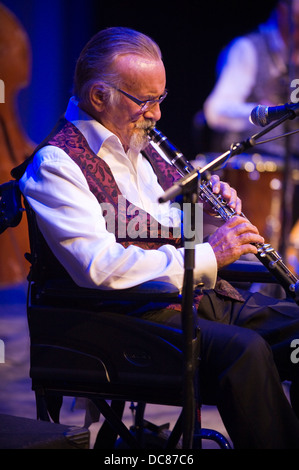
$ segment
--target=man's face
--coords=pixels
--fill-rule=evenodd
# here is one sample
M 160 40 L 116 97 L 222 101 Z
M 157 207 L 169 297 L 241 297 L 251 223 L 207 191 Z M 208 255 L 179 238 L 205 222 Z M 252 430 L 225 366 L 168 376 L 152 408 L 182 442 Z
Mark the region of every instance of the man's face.
M 115 104 L 106 104 L 104 109 L 100 116 L 100 122 L 107 128 L 118 136 L 126 152 L 130 147 L 136 150 L 141 150 L 147 140 L 147 134 L 146 129 L 154 125 L 161 118 L 160 106 L 157 102 L 145 112 L 141 110 L 139 105 L 135 103 L 118 91 L 114 91 L 120 94 Z M 121 78 L 121 83 L 120 88 L 124 91 L 142 101 L 157 99 L 164 93 L 166 84 L 165 68 L 161 60 L 155 61 L 140 56 L 127 54 L 119 57 L 114 65 Z

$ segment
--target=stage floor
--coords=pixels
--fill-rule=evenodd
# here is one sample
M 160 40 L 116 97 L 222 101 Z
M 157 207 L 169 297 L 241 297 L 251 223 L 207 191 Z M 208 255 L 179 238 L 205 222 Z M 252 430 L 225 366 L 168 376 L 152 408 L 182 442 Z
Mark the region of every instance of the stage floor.
M 34 394 L 31 389 L 31 382 L 29 376 L 29 338 L 26 314 L 26 284 L 0 287 L 0 345 L 4 346 L 4 362 L 0 354 L 0 376 L 1 380 L 0 393 L 0 414 L 5 414 L 34 419 L 36 415 Z M 158 425 L 169 423 L 172 428 L 181 410 L 175 407 L 147 405 L 145 419 Z M 73 398 L 65 398 L 61 414 L 61 423 L 80 426 L 84 426 L 85 411 L 80 400 L 76 403 Z M 209 406 L 202 406 L 202 427 L 216 430 L 229 439 L 216 407 Z M 102 422 L 100 417 L 100 421 L 90 425 L 90 445 L 92 448 L 98 430 Z M 125 413 L 125 421 L 127 425 L 132 425 L 132 414 L 128 402 Z M 213 441 L 203 441 L 203 447 L 207 449 L 215 449 L 219 447 Z

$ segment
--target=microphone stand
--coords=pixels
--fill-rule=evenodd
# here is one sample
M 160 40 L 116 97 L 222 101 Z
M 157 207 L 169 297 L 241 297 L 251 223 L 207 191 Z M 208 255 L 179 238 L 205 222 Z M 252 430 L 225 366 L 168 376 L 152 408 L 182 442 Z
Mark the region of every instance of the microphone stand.
M 193 316 L 193 294 L 195 258 L 195 234 L 187 239 L 184 233 L 184 277 L 182 297 L 182 326 L 184 342 L 184 373 L 183 396 L 183 408 L 182 412 L 183 424 L 183 448 L 188 449 L 197 448 L 198 442 L 201 436 L 195 432 L 195 414 L 197 410 L 197 402 L 198 396 L 196 372 L 199 358 L 199 332 L 196 326 Z M 188 204 L 191 209 L 191 234 L 195 233 L 195 205 L 198 200 L 198 187 L 200 180 L 205 178 L 206 174 L 213 170 L 219 169 L 227 160 L 233 156 L 241 153 L 259 143 L 257 140 L 288 119 L 296 117 L 296 111 L 290 110 L 281 118 L 246 140 L 239 143 L 232 144 L 230 150 L 224 153 L 200 169 L 195 169 L 175 183 L 174 185 L 165 191 L 163 195 L 159 198 L 159 202 L 162 203 L 175 199 L 176 197 L 183 196 L 183 202 Z M 274 140 L 279 137 L 274 137 L 269 140 Z
M 279 250 L 283 258 L 285 257 L 287 248 L 287 242 L 292 227 L 293 209 L 294 187 L 293 179 L 291 173 L 291 160 L 292 154 L 291 139 L 287 137 L 285 141 L 284 152 L 284 162 L 282 182 L 281 206 L 281 229 Z M 296 77 L 294 61 L 293 60 L 295 49 L 295 40 L 294 42 L 295 27 L 293 15 L 293 0 L 288 0 L 287 10 L 288 34 L 286 39 L 288 54 L 287 67 L 287 71 L 285 79 L 285 96 L 290 91 L 288 86 L 291 82 L 292 78 Z M 285 124 L 285 131 L 286 133 L 291 127 L 287 121 Z

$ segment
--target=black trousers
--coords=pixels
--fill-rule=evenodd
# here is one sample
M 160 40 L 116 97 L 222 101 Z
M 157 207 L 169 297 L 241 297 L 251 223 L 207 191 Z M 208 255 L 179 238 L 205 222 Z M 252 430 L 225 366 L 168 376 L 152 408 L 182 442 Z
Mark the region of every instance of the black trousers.
M 242 292 L 246 302 L 234 301 L 218 295 L 213 290 L 205 292 L 199 307 L 197 321 L 201 331 L 200 391 L 203 403 L 217 405 L 224 424 L 236 448 L 276 449 L 299 448 L 299 421 L 282 388 L 281 381 L 288 380 L 295 384 L 299 382 L 299 363 L 293 360 L 291 343 L 293 339 L 299 339 L 299 307 L 293 301 L 276 299 L 257 293 Z M 162 310 L 146 314 L 145 318 L 177 327 L 181 326 L 181 317 L 178 312 Z

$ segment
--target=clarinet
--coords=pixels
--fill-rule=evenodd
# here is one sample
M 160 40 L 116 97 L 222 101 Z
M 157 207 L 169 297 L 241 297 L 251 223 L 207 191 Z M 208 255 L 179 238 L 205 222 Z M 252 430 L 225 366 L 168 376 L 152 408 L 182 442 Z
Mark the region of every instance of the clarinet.
M 269 244 L 256 244 L 257 250 L 256 257 L 269 271 L 283 287 L 288 295 L 294 299 L 298 304 L 299 300 L 299 279 L 291 272 L 283 261 L 281 257 L 273 247 Z M 174 166 L 181 176 L 183 177 L 195 170 L 193 166 L 184 156 L 168 139 L 162 132 L 153 127 L 149 132 L 149 144 L 165 159 Z M 221 196 L 213 193 L 211 183 L 207 180 L 201 180 L 198 186 L 198 192 L 199 196 L 204 202 L 208 202 L 215 212 L 225 221 L 238 214 L 228 204 Z M 245 217 L 243 213 L 238 215 Z

